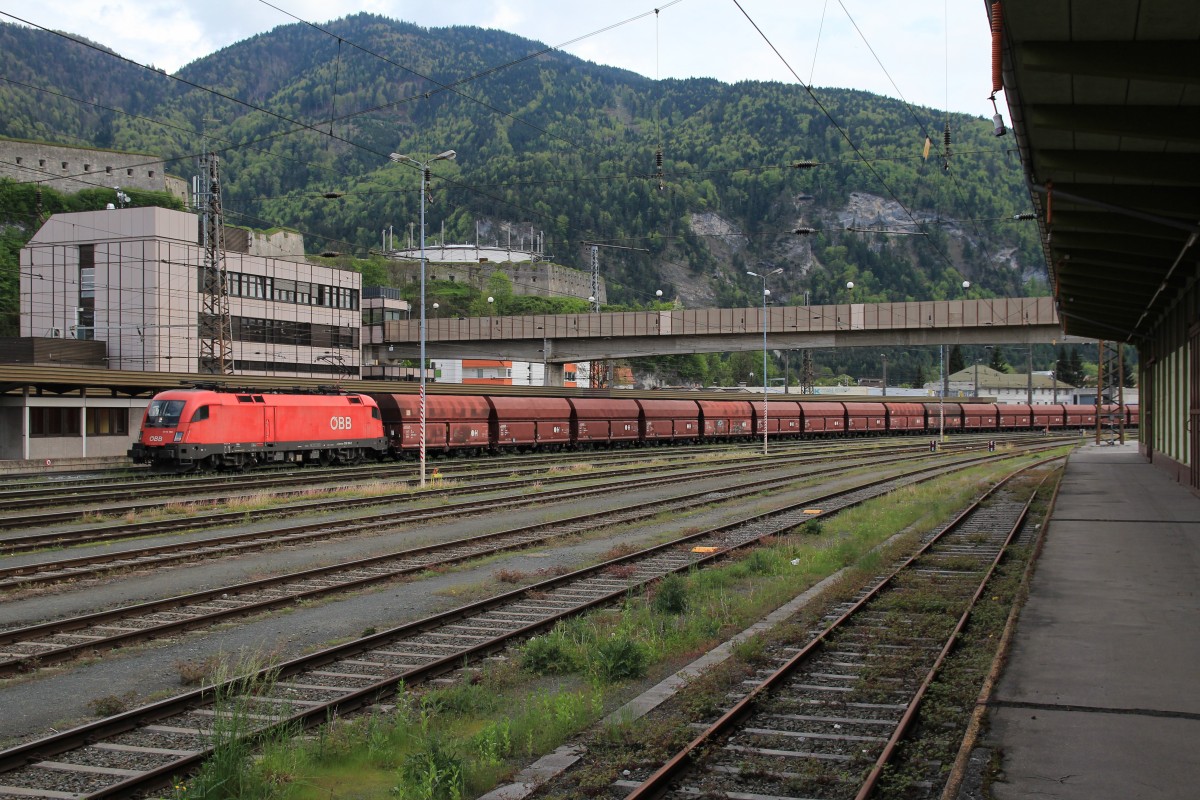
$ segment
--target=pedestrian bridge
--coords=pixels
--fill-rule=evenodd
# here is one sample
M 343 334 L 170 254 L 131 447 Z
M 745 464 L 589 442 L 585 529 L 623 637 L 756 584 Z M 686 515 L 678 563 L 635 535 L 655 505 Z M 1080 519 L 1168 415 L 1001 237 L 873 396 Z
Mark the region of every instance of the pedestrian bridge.
M 427 319 L 426 357 L 448 359 L 474 358 L 537 361 L 556 364 L 658 355 L 762 350 L 764 326 L 763 308 L 745 308 L 487 317 Z M 767 348 L 777 350 L 875 346 L 911 346 L 1060 343 L 1066 340 L 1051 297 L 897 303 L 767 307 L 765 320 Z M 419 358 L 419 319 L 385 322 L 381 341 L 392 358 Z

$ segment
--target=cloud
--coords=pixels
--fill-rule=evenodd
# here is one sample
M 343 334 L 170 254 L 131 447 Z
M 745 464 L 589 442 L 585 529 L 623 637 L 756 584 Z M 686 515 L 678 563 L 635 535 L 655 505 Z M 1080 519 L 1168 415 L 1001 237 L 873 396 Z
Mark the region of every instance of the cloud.
M 607 0 L 601 3 L 563 3 L 559 0 L 445 0 L 439 4 L 409 0 L 363 0 L 335 6 L 338 17 L 366 11 L 428 27 L 467 25 L 499 29 L 555 46 L 635 17 L 640 18 L 567 47 L 568 52 L 588 60 L 633 71 L 648 77 L 712 77 L 731 83 L 746 79 L 797 82 L 793 74 L 822 86 L 856 88 L 897 97 L 893 79 L 906 99 L 916 104 L 983 113 L 990 88 L 990 38 L 984 4 L 957 2 L 935 8 L 878 0 L 740 0 L 742 6 L 780 53 L 776 54 L 736 5 L 725 0 L 690 0 L 656 5 L 645 0 Z M 37 24 L 82 35 L 135 60 L 174 72 L 183 65 L 242 40 L 300 19 L 320 23 L 330 22 L 331 5 L 324 0 L 272 0 L 276 7 L 244 0 L 210 0 L 204 3 L 183 3 L 178 0 L 110 0 L 97 5 L 77 0 L 43 0 L 18 14 Z M 871 46 L 864 43 L 848 14 Z

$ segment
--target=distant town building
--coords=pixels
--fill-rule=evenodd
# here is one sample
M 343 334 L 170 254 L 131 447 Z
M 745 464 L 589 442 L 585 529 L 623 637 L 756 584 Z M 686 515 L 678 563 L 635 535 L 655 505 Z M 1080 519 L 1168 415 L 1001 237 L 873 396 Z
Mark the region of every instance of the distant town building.
M 948 376 L 948 397 L 973 397 L 990 398 L 1001 404 L 1027 403 L 1032 388 L 1032 400 L 1033 404 L 1058 403 L 1070 403 L 1076 387 L 1056 379 L 1052 373 L 1033 373 L 1032 378 L 1026 373 L 1004 373 L 983 364 L 973 365 Z M 936 394 L 940 391 L 940 382 L 934 381 L 924 384 L 924 389 Z
M 180 372 L 199 372 L 200 344 L 197 321 L 202 302 L 199 276 L 205 254 L 199 240 L 199 218 L 191 213 L 152 207 L 57 214 L 47 221 L 21 252 L 20 317 L 21 336 L 105 341 L 110 369 Z M 232 358 L 235 371 L 241 374 L 358 376 L 362 320 L 360 314 L 361 274 L 302 261 L 263 257 L 230 248 L 225 253 L 232 327 Z M 243 236 L 239 246 L 286 252 L 294 251 L 296 234 L 280 233 L 267 237 Z

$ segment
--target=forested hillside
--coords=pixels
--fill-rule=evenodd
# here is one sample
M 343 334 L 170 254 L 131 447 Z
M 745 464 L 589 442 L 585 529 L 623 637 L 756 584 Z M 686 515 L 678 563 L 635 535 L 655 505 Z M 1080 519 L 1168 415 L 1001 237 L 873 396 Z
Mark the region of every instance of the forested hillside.
M 751 290 L 737 277 L 742 266 L 768 259 L 787 268 L 786 288 L 824 294 L 854 277 L 864 300 L 944 294 L 958 283 L 947 274 L 952 267 L 993 292 L 1017 292 L 1039 264 L 1033 232 L 1008 220 L 1026 206 L 1017 163 L 985 119 L 951 115 L 952 153 L 946 170 L 941 136 L 947 115 L 861 92 L 817 89 L 828 117 L 800 86 L 769 83 L 726 85 L 710 80 L 656 81 L 552 52 L 470 79 L 542 49 L 539 44 L 505 33 L 474 28 L 428 29 L 364 14 L 329 23 L 328 34 L 302 24 L 284 26 L 222 50 L 181 70 L 182 83 L 47 32 L 0 24 L 0 134 L 163 154 L 172 173 L 188 177 L 206 141 L 223 152 L 228 209 L 271 225 L 293 226 L 309 234 L 314 250 L 349 250 L 375 246 L 387 224 L 404 229 L 417 217 L 416 170 L 388 162 L 390 152 L 423 155 L 456 149 L 458 161 L 437 164 L 430 230 L 459 241 L 473 238 L 476 222 L 530 225 L 547 232 L 549 250 L 562 263 L 579 264 L 582 240 L 619 241 L 651 250 L 650 256 L 606 256 L 616 292 L 661 281 L 664 265 L 679 284 L 696 280 L 731 301 Z M 875 215 L 857 218 L 845 212 L 855 191 L 879 198 Z M 844 231 L 846 226 L 914 230 L 914 216 L 927 236 L 903 237 Z M 800 226 L 822 231 L 798 244 L 790 232 Z M 806 275 L 813 262 L 824 267 L 829 280 Z M 920 157 L 927 132 L 935 141 L 928 161 Z M 791 168 L 798 161 L 816 162 L 811 169 Z M 655 178 L 660 148 L 663 176 Z
M 399 244 L 419 216 L 419 170 L 388 160 L 391 152 L 423 157 L 454 148 L 458 158 L 433 167 L 427 230 L 452 242 L 504 240 L 508 231 L 544 230 L 548 255 L 560 263 L 587 268 L 587 241 L 647 250 L 603 250 L 600 258 L 612 302 L 644 303 L 659 289 L 691 306 L 757 304 L 761 287 L 745 270 L 785 269 L 771 284 L 776 303 L 845 301 L 847 280 L 857 302 L 961 297 L 964 277 L 975 296 L 1038 293 L 1044 270 L 1034 227 L 1012 219 L 1030 205 L 1011 137 L 995 138 L 989 120 L 921 108 L 862 92 L 757 82 L 729 85 L 706 79 L 656 81 L 552 51 L 527 59 L 544 46 L 507 33 L 466 27 L 427 29 L 366 13 L 329 23 L 324 31 L 302 24 L 286 25 L 209 55 L 170 77 L 53 33 L 0 24 L 0 135 L 162 154 L 169 173 L 190 178 L 195 155 L 211 147 L 222 153 L 226 211 L 232 224 L 300 229 L 311 251 L 357 253 L 379 247 L 382 229 L 394 226 Z M 942 133 L 948 123 L 951 139 L 948 159 Z

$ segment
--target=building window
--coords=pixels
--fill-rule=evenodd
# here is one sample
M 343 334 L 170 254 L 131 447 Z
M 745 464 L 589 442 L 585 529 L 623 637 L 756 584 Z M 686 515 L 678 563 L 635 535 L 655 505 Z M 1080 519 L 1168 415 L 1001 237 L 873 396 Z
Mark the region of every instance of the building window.
M 106 166 L 105 169 L 106 174 L 111 174 L 112 172 L 112 167 L 110 166 Z
M 80 433 L 80 409 L 76 408 L 46 407 L 33 407 L 29 409 L 31 437 L 78 437 Z
M 148 170 L 148 177 L 150 178 L 154 178 L 155 176 L 155 172 L 154 170 L 150 170 L 149 172 Z
M 128 410 L 120 408 L 88 408 L 86 418 L 86 435 L 91 436 L 121 436 L 128 435 Z
M 127 176 L 133 176 L 133 169 L 131 168 L 127 168 Z
M 39 159 L 39 167 L 45 167 L 46 165 L 46 160 L 44 159 Z
M 19 156 L 17 156 L 15 160 L 17 165 L 21 165 L 23 162 L 23 158 Z
M 64 170 L 68 169 L 68 163 L 67 161 L 63 161 L 62 163 L 61 161 L 61 168 Z
M 90 172 L 91 170 L 91 165 L 85 163 L 84 166 L 84 171 L 86 172 Z
M 91 244 L 79 245 L 79 291 L 77 311 L 77 317 L 76 338 L 82 340 L 91 340 L 95 338 L 95 245 Z

